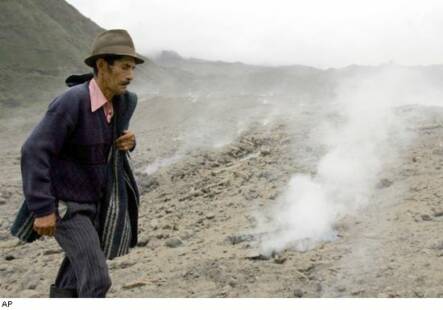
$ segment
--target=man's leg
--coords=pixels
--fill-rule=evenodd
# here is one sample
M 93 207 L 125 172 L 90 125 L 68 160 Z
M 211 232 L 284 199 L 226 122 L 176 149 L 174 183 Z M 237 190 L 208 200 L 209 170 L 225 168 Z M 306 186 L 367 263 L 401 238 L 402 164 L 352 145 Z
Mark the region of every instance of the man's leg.
M 77 290 L 77 283 L 74 270 L 67 257 L 65 256 L 61 265 L 59 269 L 55 283 L 51 285 L 49 297 L 56 298 L 60 298 L 64 297 L 67 298 L 71 298 L 78 297 Z
M 64 261 L 60 269 L 57 279 L 56 286 L 62 288 L 71 288 L 74 277 L 78 296 L 79 297 L 105 297 L 107 292 L 111 286 L 111 280 L 109 274 L 105 256 L 100 247 L 100 243 L 98 234 L 94 224 L 94 219 L 97 212 L 95 204 L 77 204 L 69 201 L 67 214 L 58 222 L 56 227 L 55 238 L 65 252 L 67 262 Z

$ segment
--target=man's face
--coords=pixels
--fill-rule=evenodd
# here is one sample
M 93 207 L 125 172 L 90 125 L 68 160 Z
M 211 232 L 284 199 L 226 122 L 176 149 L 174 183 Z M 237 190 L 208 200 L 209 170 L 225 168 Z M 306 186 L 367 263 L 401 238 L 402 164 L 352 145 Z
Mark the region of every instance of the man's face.
M 116 60 L 114 62 L 111 66 L 105 62 L 104 66 L 104 70 L 99 70 L 102 71 L 102 78 L 106 85 L 105 87 L 109 90 L 115 95 L 121 95 L 126 91 L 127 87 L 133 79 L 134 76 L 135 62 L 133 58 L 125 55 L 122 59 Z

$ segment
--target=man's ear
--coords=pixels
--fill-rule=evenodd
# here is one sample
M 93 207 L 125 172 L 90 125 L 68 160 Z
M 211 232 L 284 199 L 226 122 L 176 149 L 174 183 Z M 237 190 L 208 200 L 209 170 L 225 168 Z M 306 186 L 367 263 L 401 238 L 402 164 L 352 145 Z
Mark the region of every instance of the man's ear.
M 105 69 L 107 64 L 105 60 L 102 58 L 98 58 L 96 61 L 96 66 L 99 72 L 104 72 Z

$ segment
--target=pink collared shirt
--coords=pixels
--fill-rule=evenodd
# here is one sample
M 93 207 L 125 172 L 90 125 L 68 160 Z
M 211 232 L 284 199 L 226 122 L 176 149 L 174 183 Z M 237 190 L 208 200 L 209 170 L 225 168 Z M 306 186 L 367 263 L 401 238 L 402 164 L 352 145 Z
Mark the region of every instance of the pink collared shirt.
M 110 123 L 113 115 L 113 108 L 112 103 L 107 100 L 94 78 L 90 80 L 89 87 L 91 106 L 91 111 L 94 112 L 103 107 L 103 109 L 107 122 Z

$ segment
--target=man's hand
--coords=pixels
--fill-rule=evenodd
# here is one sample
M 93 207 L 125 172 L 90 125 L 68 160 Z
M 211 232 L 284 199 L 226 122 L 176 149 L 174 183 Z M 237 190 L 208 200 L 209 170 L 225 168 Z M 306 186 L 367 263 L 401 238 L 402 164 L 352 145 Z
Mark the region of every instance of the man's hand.
M 52 214 L 46 216 L 40 217 L 34 219 L 33 228 L 39 235 L 43 235 L 52 236 L 55 234 L 56 216 L 56 214 L 52 213 Z
M 123 130 L 123 135 L 116 139 L 115 142 L 116 147 L 120 150 L 125 151 L 131 150 L 135 145 L 135 136 L 131 131 L 125 130 L 124 132 Z

